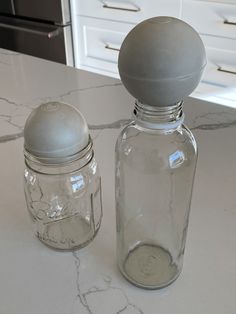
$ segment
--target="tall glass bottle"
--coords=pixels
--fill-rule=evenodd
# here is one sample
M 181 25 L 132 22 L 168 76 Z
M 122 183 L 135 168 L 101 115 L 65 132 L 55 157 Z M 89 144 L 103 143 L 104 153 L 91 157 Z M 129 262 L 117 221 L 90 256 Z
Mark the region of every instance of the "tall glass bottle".
M 183 123 L 182 102 L 172 106 L 162 108 L 150 106 L 136 102 L 134 113 L 134 120 L 123 130 L 118 139 L 116 145 L 116 198 L 117 220 L 117 255 L 119 268 L 125 277 L 135 285 L 151 289 L 158 288 L 168 285 L 177 278 L 182 268 L 192 189 L 197 156 L 197 146 L 193 136 L 189 129 Z
M 137 100 L 134 111 L 134 120 L 121 132 L 116 145 L 116 202 L 117 224 L 117 257 L 120 270 L 128 280 L 138 286 L 150 289 L 160 288 L 166 286 L 175 280 L 179 275 L 183 265 L 183 258 L 188 224 L 191 198 L 197 155 L 197 146 L 193 136 L 187 127 L 183 126 L 182 100 L 192 92 L 198 84 L 206 64 L 206 56 L 204 46 L 198 34 L 191 26 L 180 20 L 172 17 L 161 16 L 146 20 L 135 26 L 126 37 L 122 44 L 119 55 L 118 64 L 119 71 L 122 82 L 131 95 Z

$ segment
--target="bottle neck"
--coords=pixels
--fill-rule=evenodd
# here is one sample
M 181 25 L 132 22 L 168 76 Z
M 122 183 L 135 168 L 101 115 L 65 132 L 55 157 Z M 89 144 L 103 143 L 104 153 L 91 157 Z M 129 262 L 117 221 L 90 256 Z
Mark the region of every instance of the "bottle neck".
M 157 129 L 174 129 L 178 127 L 183 123 L 184 119 L 184 114 L 182 109 L 183 101 L 177 103 L 173 105 L 165 107 L 150 106 L 142 103 L 138 101 L 135 102 L 135 107 L 133 112 L 136 123 L 141 126 L 146 128 Z
M 36 172 L 44 174 L 56 174 L 54 175 L 70 173 L 78 170 L 84 167 L 93 159 L 94 153 L 92 147 L 92 141 L 90 137 L 88 145 L 81 151 L 74 155 L 69 157 L 65 160 L 65 158 L 59 159 L 61 158 L 44 158 L 35 156 L 31 154 L 26 150 L 24 150 L 25 162 L 26 166 Z

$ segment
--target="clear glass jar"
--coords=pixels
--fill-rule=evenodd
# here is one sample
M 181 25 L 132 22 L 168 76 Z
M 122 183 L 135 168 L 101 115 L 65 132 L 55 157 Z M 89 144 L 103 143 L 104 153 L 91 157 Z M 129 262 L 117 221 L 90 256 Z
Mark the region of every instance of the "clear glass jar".
M 32 155 L 28 152 L 24 150 L 26 168 L 24 174 L 24 182 L 25 194 L 28 210 L 34 222 L 36 236 L 46 245 L 56 249 L 69 250 L 82 247 L 88 244 L 95 236 L 100 227 L 102 216 L 101 187 L 101 180 L 97 163 L 94 157 L 91 138 L 88 145 L 76 155 L 70 157 L 67 162 L 60 163 L 58 159 L 56 163 L 53 158 L 49 159 L 38 158 Z
M 177 278 L 182 269 L 191 198 L 194 177 L 197 157 L 197 147 L 194 137 L 188 128 L 182 124 L 183 120 L 182 103 L 167 107 L 159 107 L 149 106 L 136 102 L 134 113 L 134 119 L 121 133 L 116 144 L 116 206 L 117 228 L 117 258 L 120 271 L 131 283 L 144 288 L 155 289 L 167 286 Z

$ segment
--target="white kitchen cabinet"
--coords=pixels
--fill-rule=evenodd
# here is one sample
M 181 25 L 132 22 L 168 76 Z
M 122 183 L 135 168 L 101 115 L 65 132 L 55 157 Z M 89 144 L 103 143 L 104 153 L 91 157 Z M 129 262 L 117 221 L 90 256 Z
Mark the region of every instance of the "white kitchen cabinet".
M 76 7 L 76 15 L 87 16 L 102 19 L 136 24 L 143 20 L 154 16 L 161 15 L 168 15 L 178 17 L 180 13 L 180 5 L 181 1 L 175 0 L 133 0 L 129 1 L 123 0 L 119 1 L 109 0 L 100 1 L 102 0 L 78 0 Z
M 180 16 L 181 0 L 132 0 L 128 1 L 124 0 L 91 0 L 87 1 L 83 0 L 71 0 L 72 14 L 73 30 L 75 58 L 75 63 L 76 67 L 87 70 L 119 78 L 117 64 L 118 56 L 120 45 L 127 34 L 135 25 L 143 20 L 154 16 L 163 15 L 178 17 Z
M 81 16 L 78 22 L 78 33 L 80 40 L 80 44 L 78 48 L 79 53 L 79 57 L 77 61 L 79 61 L 78 67 L 85 69 L 89 69 L 94 72 L 105 74 L 111 76 L 118 76 L 117 67 L 118 55 L 120 47 L 126 35 L 135 25 L 131 24 L 97 19 L 88 17 Z
M 223 94 L 225 99 L 236 95 L 236 0 L 211 0 L 207 1 L 203 0 L 183 0 L 182 5 L 181 18 L 195 28 L 199 33 L 204 43 L 206 50 L 208 62 L 203 76 L 202 83 L 204 86 L 204 95 L 200 96 L 205 100 L 211 93 L 212 88 L 217 87 L 214 91 L 215 94 L 219 94 L 220 102 Z M 201 86 L 197 92 L 203 90 Z M 209 100 L 213 100 L 210 97 Z
M 211 36 L 201 35 L 202 39 L 206 47 L 208 63 L 207 64 L 203 78 L 204 82 L 211 84 L 220 85 L 227 87 L 232 86 L 232 87 L 236 86 L 236 40 L 229 39 L 225 38 L 219 38 Z
M 190 24 L 201 34 L 236 39 L 236 0 L 234 4 L 197 0 L 183 0 L 182 13 L 181 18 Z
M 203 76 L 202 84 L 193 95 L 203 99 L 209 90 L 221 94 L 230 88 L 230 93 L 236 94 L 236 0 L 137 0 L 132 0 L 128 1 L 124 0 L 71 0 L 75 61 L 76 67 L 109 76 L 119 78 L 117 65 L 119 50 L 122 42 L 127 34 L 135 25 L 141 21 L 154 16 L 167 15 L 181 18 L 195 28 L 201 36 L 206 48 L 208 63 Z

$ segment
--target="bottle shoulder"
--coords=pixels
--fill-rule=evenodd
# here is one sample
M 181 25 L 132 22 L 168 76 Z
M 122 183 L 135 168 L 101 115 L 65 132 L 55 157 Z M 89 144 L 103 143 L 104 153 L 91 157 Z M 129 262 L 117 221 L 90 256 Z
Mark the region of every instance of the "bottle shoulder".
M 195 159 L 197 155 L 197 145 L 193 135 L 191 131 L 183 124 L 176 129 L 164 130 L 153 130 L 140 128 L 135 122 L 131 123 L 124 128 L 120 134 L 117 141 L 116 146 L 116 153 L 119 155 L 125 155 L 125 158 L 129 158 L 133 159 L 140 158 L 144 161 L 150 158 L 146 157 L 149 155 L 156 158 L 165 159 L 169 159 L 174 160 L 180 156 L 184 156 L 185 160 Z
M 194 137 L 190 129 L 186 125 L 182 124 L 176 128 L 157 129 L 145 128 L 139 125 L 133 121 L 125 127 L 121 132 L 118 138 L 118 143 L 132 142 L 133 144 L 137 143 L 141 140 L 144 140 L 152 142 L 159 142 L 172 143 L 176 142 L 185 143 L 192 143 L 196 147 L 196 142 Z

